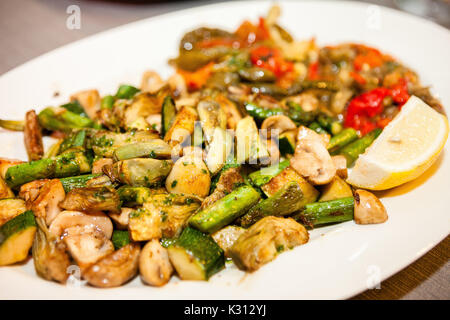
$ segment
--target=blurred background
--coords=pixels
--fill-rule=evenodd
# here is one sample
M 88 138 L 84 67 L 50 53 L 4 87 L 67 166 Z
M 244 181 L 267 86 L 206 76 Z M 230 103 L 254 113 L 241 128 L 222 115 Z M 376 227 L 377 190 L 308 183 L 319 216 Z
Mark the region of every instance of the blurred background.
M 37 56 L 63 45 L 96 33 L 131 22 L 169 12 L 219 2 L 224 2 L 224 0 L 199 0 L 185 1 L 141 0 L 128 1 L 110 0 L 19 0 L 9 1 L 1 0 L 0 5 L 0 38 L 2 42 L 0 53 L 0 74 L 5 72 Z M 450 29 L 450 0 L 361 0 L 369 3 L 376 4 L 409 12 L 427 18 Z M 67 8 L 72 5 L 80 6 L 82 24 L 80 29 L 69 30 L 66 26 L 66 20 L 69 15 Z

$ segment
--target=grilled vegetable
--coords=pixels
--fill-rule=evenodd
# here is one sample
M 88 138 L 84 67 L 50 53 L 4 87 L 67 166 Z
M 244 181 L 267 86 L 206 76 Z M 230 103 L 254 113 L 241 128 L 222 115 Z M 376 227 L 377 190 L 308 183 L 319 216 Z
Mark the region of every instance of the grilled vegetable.
M 164 100 L 162 107 L 161 120 L 161 136 L 164 137 L 167 132 L 168 132 L 174 121 L 176 116 L 176 109 L 175 104 L 171 96 L 167 96 Z
M 18 215 L 26 211 L 26 208 L 25 201 L 21 199 L 7 198 L 5 199 L 0 199 L 0 226 L 4 224 Z
M 14 193 L 12 191 L 6 183 L 2 177 L 0 177 L 0 199 L 9 198 L 10 198 L 14 197 Z
M 294 154 L 295 150 L 295 131 L 286 131 L 279 136 L 279 149 L 281 154 Z
M 158 134 L 150 131 L 142 131 L 138 130 L 125 133 L 118 133 L 103 131 L 99 131 L 93 135 L 89 142 L 93 150 L 97 156 L 112 158 L 116 149 L 122 146 L 127 145 L 144 142 L 150 142 L 154 140 L 159 138 Z
M 235 242 L 246 230 L 244 228 L 232 225 L 230 225 L 226 227 L 217 231 L 212 234 L 211 235 L 214 240 L 221 248 L 224 251 L 225 257 L 229 257 L 229 252 L 228 252 Z
M 59 148 L 59 154 L 69 151 L 73 150 L 84 151 L 84 149 L 86 144 L 87 136 L 87 131 L 85 130 L 80 130 L 72 133 L 65 139 L 63 141 L 60 145 Z
M 65 250 L 65 246 L 62 242 L 58 242 L 55 236 L 50 234 L 44 220 L 38 218 L 36 221 L 38 226 L 35 238 L 32 247 L 32 253 L 35 269 L 37 274 L 44 279 L 56 281 L 61 283 L 65 283 L 69 275 L 67 269 L 71 264 L 70 259 Z
M 22 261 L 28 256 L 28 253 L 32 245 L 36 230 L 36 225 L 35 218 L 32 211 L 25 211 L 25 212 L 8 221 L 0 227 L 0 266 L 7 265 Z
M 339 199 L 327 201 L 312 203 L 305 206 L 305 210 L 296 217 L 301 222 L 314 227 L 325 224 L 343 222 L 348 221 L 353 219 L 354 205 L 354 197 L 348 197 Z
M 290 218 L 282 218 L 270 216 L 260 220 L 248 229 L 236 240 L 231 248 L 228 252 L 236 266 L 240 269 L 248 271 L 254 271 L 258 269 L 263 265 L 274 259 L 279 253 L 305 243 L 309 241 L 309 235 L 305 228 L 300 224 Z
M 341 177 L 336 176 L 329 184 L 325 185 L 323 189 L 322 190 L 321 196 L 318 201 L 327 201 L 339 199 L 341 198 L 352 197 L 353 195 L 351 188 L 345 181 L 340 178 Z
M 165 284 L 169 281 L 172 274 L 174 270 L 170 262 L 168 252 L 166 248 L 162 247 L 157 239 L 153 239 L 146 244 L 143 249 L 140 255 L 139 262 L 139 270 L 141 275 L 141 279 L 147 284 L 154 286 L 161 286 Z
M 245 108 L 246 110 L 249 115 L 257 120 L 262 121 L 272 116 L 281 115 L 282 115 L 286 112 L 281 108 L 263 108 L 259 106 L 258 106 L 254 103 L 245 103 Z
M 144 187 L 143 187 L 121 186 L 117 191 L 118 194 L 121 202 L 129 206 L 140 205 L 141 205 L 149 198 L 152 193 L 152 190 L 148 188 Z
M 101 99 L 100 108 L 101 109 L 112 109 L 114 104 L 115 99 L 114 96 L 110 95 L 106 95 Z
M 162 234 L 161 229 L 161 217 L 159 211 L 154 210 L 154 206 L 150 203 L 145 203 L 142 208 L 139 208 L 134 211 L 130 213 L 128 227 L 130 232 L 130 236 L 133 241 L 145 241 L 150 240 L 156 238 L 161 238 Z
M 26 113 L 25 120 L 24 135 L 24 139 L 25 145 L 29 160 L 31 161 L 35 160 L 39 160 L 44 154 L 44 150 L 41 129 L 38 118 L 34 110 L 31 110 Z
M 6 120 L 0 119 L 0 127 L 1 127 L 8 130 L 15 131 L 24 131 L 25 125 L 25 121 Z
M 377 197 L 371 193 L 365 190 L 359 189 L 355 191 L 354 212 L 354 219 L 357 224 L 371 224 L 382 223 L 386 221 L 388 217 L 385 207 Z
M 203 232 L 212 233 L 220 229 L 248 211 L 260 198 L 260 194 L 254 189 L 248 186 L 242 186 L 232 192 L 208 207 L 199 212 L 189 219 L 189 225 Z
M 131 240 L 130 237 L 129 232 L 127 231 L 119 230 L 115 230 L 112 235 L 112 239 L 111 239 L 114 246 L 115 250 L 117 250 L 129 244 Z
M 197 108 L 198 113 L 206 141 L 211 144 L 213 137 L 215 133 L 216 128 L 220 128 L 225 130 L 227 125 L 227 121 L 226 114 L 218 103 L 212 100 L 203 100 L 198 103 Z
M 117 287 L 127 282 L 137 274 L 139 261 L 140 249 L 139 244 L 134 243 L 130 243 L 104 257 L 91 266 L 83 273 L 83 277 L 88 281 L 88 283 L 96 287 L 105 288 Z
M 87 175 L 82 175 L 70 177 L 61 178 L 60 180 L 64 188 L 64 191 L 67 193 L 73 189 L 86 187 L 88 182 L 89 181 L 97 177 L 102 176 L 99 174 L 85 174 Z
M 238 167 L 230 166 L 232 167 L 224 167 L 220 173 L 216 176 L 218 179 L 213 189 L 214 191 L 206 198 L 204 200 L 201 205 L 202 209 L 207 207 L 211 205 L 225 196 L 244 183 L 244 180 L 240 172 L 242 168 Z
M 172 147 L 176 146 L 182 143 L 187 137 L 191 136 L 194 131 L 194 126 L 195 122 L 198 118 L 198 113 L 194 108 L 190 107 L 182 107 L 177 114 L 174 121 L 172 125 L 165 135 L 164 140 Z
M 300 187 L 296 181 L 290 182 L 272 196 L 261 201 L 253 207 L 243 216 L 238 219 L 240 225 L 245 228 L 249 227 L 259 220 L 267 216 L 284 216 L 294 212 L 300 209 L 304 206 L 303 201 L 303 194 Z
M 115 98 L 120 99 L 131 99 L 134 95 L 140 91 L 139 89 L 130 85 L 121 85 L 118 89 L 115 95 Z
M 248 176 L 249 178 L 252 182 L 252 184 L 259 187 L 266 184 L 267 183 L 273 178 L 279 174 L 286 168 L 289 166 L 289 160 L 284 160 L 284 161 L 269 167 L 263 168 L 257 171 L 253 172 Z
M 357 139 L 358 139 L 358 136 L 356 130 L 352 128 L 346 128 L 338 134 L 332 137 L 327 147 L 327 149 L 331 152 L 333 152 L 352 142 Z
M 262 164 L 267 164 L 269 159 L 269 154 L 266 147 L 263 143 L 258 131 L 257 127 L 252 117 L 247 116 L 239 121 L 237 125 L 236 131 L 237 151 L 237 162 L 242 163 L 247 162 L 251 164 L 257 164 L 258 162 Z
M 382 129 L 375 129 L 367 134 L 361 138 L 347 145 L 340 150 L 339 153 L 346 157 L 348 166 L 351 166 L 354 162 L 359 156 L 360 154 L 364 153 L 366 149 L 370 146 L 382 131 Z
M 211 181 L 210 175 L 207 167 L 200 157 L 195 155 L 195 150 L 194 153 L 186 155 L 178 159 L 167 177 L 165 186 L 168 191 L 172 193 L 191 194 L 202 198 L 208 195 Z
M 107 166 L 106 172 L 113 181 L 116 181 L 133 186 L 144 186 L 151 187 L 160 184 L 164 178 L 168 175 L 171 170 L 173 165 L 170 160 L 162 160 L 137 158 L 137 159 L 122 160 L 114 163 L 113 165 Z
M 208 153 L 205 161 L 208 168 L 212 175 L 214 175 L 219 172 L 221 168 L 225 165 L 227 159 L 230 153 L 234 149 L 234 144 L 233 137 L 226 131 L 221 128 L 215 128 L 212 140 L 210 143 Z
M 169 257 L 171 262 L 181 279 L 186 280 L 207 280 L 214 274 L 224 268 L 224 255 L 223 251 L 214 241 L 210 236 L 192 228 L 185 228 L 179 238 L 171 245 L 168 248 Z
M 143 158 L 147 157 L 154 158 L 170 158 L 171 154 L 171 148 L 167 143 L 162 140 L 158 139 L 154 139 L 147 142 L 143 142 L 131 144 L 124 145 L 115 149 L 113 157 L 115 161 L 130 159 L 135 158 Z
M 44 128 L 48 130 L 55 131 L 69 131 L 73 129 L 78 129 L 92 127 L 94 126 L 94 122 L 90 119 L 86 117 L 82 116 L 63 108 L 48 107 L 41 111 L 38 116 L 40 125 Z
M 115 189 L 109 187 L 101 186 L 99 187 L 87 187 L 74 189 L 68 192 L 63 202 L 61 202 L 60 207 L 67 210 L 91 212 L 100 211 L 109 211 L 115 213 L 120 212 L 120 206 L 119 195 Z

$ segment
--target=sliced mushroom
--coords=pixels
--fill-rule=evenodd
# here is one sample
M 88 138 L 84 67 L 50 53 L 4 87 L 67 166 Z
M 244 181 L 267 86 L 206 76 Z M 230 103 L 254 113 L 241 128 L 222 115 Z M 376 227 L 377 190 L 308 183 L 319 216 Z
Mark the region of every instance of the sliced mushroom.
M 334 164 L 336 168 L 336 175 L 343 179 L 346 179 L 348 175 L 347 165 L 347 161 L 344 155 L 336 155 L 331 157 L 333 158 L 332 159 Z
M 68 277 L 67 269 L 70 265 L 70 259 L 66 251 L 66 247 L 64 243 L 58 241 L 53 235 L 49 233 L 48 229 L 43 219 L 37 218 L 38 227 L 32 249 L 32 253 L 35 269 L 38 275 L 47 280 L 53 280 L 64 284 Z
M 19 196 L 24 199 L 25 199 L 28 209 L 33 211 L 36 216 L 44 219 L 49 226 L 61 211 L 59 205 L 65 198 L 65 192 L 62 184 L 59 179 L 55 179 L 49 180 L 45 179 L 43 180 L 39 180 L 33 181 L 24 185 L 20 188 Z
M 172 274 L 174 270 L 170 262 L 167 250 L 163 247 L 161 245 L 158 239 L 153 239 L 146 244 L 142 250 L 139 260 L 139 267 L 141 278 L 145 283 L 154 286 L 161 286 L 165 284 L 169 281 Z
M 211 181 L 211 178 L 207 167 L 203 161 L 194 155 L 192 154 L 179 158 L 174 165 L 166 180 L 166 187 L 169 192 L 174 193 L 191 194 L 202 198 L 208 195 Z
M 44 154 L 44 150 L 42 136 L 41 128 L 35 110 L 31 110 L 26 113 L 25 119 L 24 136 L 24 141 L 29 160 L 32 161 L 41 159 Z
M 66 245 L 69 252 L 72 257 L 81 269 L 82 273 L 93 264 L 114 251 L 114 247 L 111 241 L 104 236 L 103 232 L 95 230 L 95 231 L 88 233 L 82 233 L 74 234 L 72 233 L 64 238 L 63 240 Z
M 285 131 L 297 129 L 295 123 L 288 117 L 284 115 L 275 115 L 269 117 L 264 120 L 261 126 L 261 130 L 267 130 L 262 132 L 267 138 L 276 137 Z
M 185 97 L 188 93 L 187 86 L 183 76 L 177 73 L 175 73 L 169 77 L 167 81 L 167 82 L 172 90 L 175 97 Z
M 197 106 L 197 109 L 206 141 L 210 144 L 212 142 L 215 130 L 218 127 L 225 130 L 227 125 L 227 118 L 225 113 L 221 107 L 218 103 L 210 99 L 206 99 L 199 102 Z
M 75 211 L 63 211 L 54 219 L 49 228 L 49 232 L 59 239 L 61 239 L 73 233 L 90 233 L 94 231 L 101 231 L 108 240 L 112 237 L 113 227 L 111 220 L 105 214 L 98 212 L 86 214 L 86 213 Z
M 327 184 L 332 180 L 336 173 L 336 168 L 327 150 L 324 142 L 318 133 L 303 126 L 298 129 L 297 144 L 294 156 L 290 161 L 291 167 L 313 184 L 318 185 Z
M 99 93 L 97 90 L 84 90 L 86 91 L 82 91 L 75 94 L 70 97 L 71 101 L 78 101 L 81 105 L 88 116 L 92 119 L 96 119 L 97 117 L 97 113 L 100 109 L 100 101 L 101 101 Z
M 177 114 L 173 123 L 169 130 L 165 135 L 164 140 L 169 143 L 170 146 L 173 147 L 180 144 L 187 138 L 191 136 L 194 131 L 195 122 L 198 118 L 197 111 L 191 107 L 183 106 Z
M 225 112 L 227 120 L 227 128 L 233 130 L 235 130 L 238 122 L 242 119 L 242 116 L 236 104 L 229 99 L 223 94 L 217 94 L 214 98 L 215 101 L 219 103 L 224 112 Z
M 142 76 L 141 85 L 141 90 L 144 92 L 148 92 L 153 93 L 157 91 L 162 88 L 165 84 L 165 83 L 162 79 L 157 72 L 149 70 L 149 71 L 144 72 Z
M 106 256 L 91 266 L 83 273 L 83 277 L 88 281 L 88 283 L 94 286 L 104 288 L 117 287 L 127 282 L 137 274 L 139 263 L 140 246 L 136 243 L 131 243 Z
M 95 174 L 104 172 L 102 170 L 103 166 L 107 165 L 111 165 L 113 164 L 113 160 L 110 158 L 101 158 L 93 162 L 92 167 L 92 173 Z
M 389 219 L 385 208 L 381 201 L 373 194 L 365 190 L 357 189 L 354 194 L 355 201 L 354 210 L 354 219 L 357 224 L 373 224 L 382 223 Z
M 60 207 L 67 210 L 92 212 L 101 211 L 109 211 L 113 213 L 117 213 L 120 212 L 120 200 L 117 191 L 113 188 L 105 186 L 99 186 L 97 187 L 93 187 L 77 188 L 70 191 L 66 196 L 64 200 L 60 205 Z
M 122 207 L 120 213 L 108 213 L 109 217 L 113 220 L 117 228 L 121 230 L 125 230 L 128 228 L 129 218 L 130 213 L 134 211 L 134 209 L 130 208 Z

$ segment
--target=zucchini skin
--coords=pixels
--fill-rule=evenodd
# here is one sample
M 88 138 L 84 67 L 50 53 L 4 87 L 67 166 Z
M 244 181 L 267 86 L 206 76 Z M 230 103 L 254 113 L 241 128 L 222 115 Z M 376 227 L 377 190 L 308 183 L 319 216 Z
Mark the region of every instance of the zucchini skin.
M 127 245 L 131 242 L 130 236 L 128 231 L 116 230 L 114 230 L 112 236 L 111 240 L 114 246 L 115 250 L 117 250 Z
M 260 198 L 260 193 L 251 187 L 246 185 L 244 185 L 235 190 L 213 204 L 194 215 L 189 220 L 189 225 L 205 233 L 212 233 L 220 229 L 247 212 Z
M 294 154 L 295 150 L 295 136 L 290 132 L 285 132 L 287 133 L 282 133 L 279 137 L 279 149 L 281 154 Z
M 203 269 L 204 276 L 204 280 L 208 280 L 213 275 L 221 270 L 225 267 L 225 259 L 223 250 L 216 243 L 211 236 L 195 229 L 188 227 L 183 230 L 183 231 L 179 238 L 174 243 L 170 244 L 168 248 L 170 257 L 171 250 L 182 249 Z M 180 265 L 177 265 L 178 262 L 171 260 L 176 270 L 180 273 Z M 183 278 L 183 274 L 179 276 Z
M 241 227 L 248 228 L 259 220 L 267 216 L 282 216 L 287 215 L 301 209 L 303 205 L 302 201 L 303 197 L 303 193 L 299 184 L 295 181 L 291 181 L 272 196 L 263 200 L 254 206 L 243 216 L 239 220 Z
M 11 236 L 16 233 L 29 227 L 37 227 L 34 215 L 32 211 L 28 210 L 12 219 L 4 224 L 4 225 L 0 227 L 0 246 Z

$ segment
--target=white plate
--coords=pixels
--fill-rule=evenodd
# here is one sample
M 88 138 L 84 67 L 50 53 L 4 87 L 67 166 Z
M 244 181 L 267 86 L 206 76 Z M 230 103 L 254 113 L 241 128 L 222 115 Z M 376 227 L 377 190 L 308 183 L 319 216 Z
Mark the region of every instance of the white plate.
M 166 287 L 158 288 L 143 286 L 138 278 L 123 287 L 112 289 L 98 289 L 82 285 L 69 287 L 42 280 L 36 275 L 31 261 L 24 265 L 0 268 L 0 298 L 117 299 L 213 299 L 217 298 L 248 299 L 346 298 L 355 295 L 400 270 L 420 257 L 446 236 L 450 231 L 449 200 L 444 198 L 450 190 L 450 170 L 449 143 L 434 167 L 417 180 L 383 194 L 383 201 L 389 213 L 389 221 L 379 225 L 358 226 L 351 222 L 312 231 L 310 243 L 285 253 L 253 274 L 244 274 L 232 266 L 216 275 L 208 282 L 178 281 L 175 277 Z M 138 83 L 143 70 L 156 69 L 167 77 L 171 71 L 166 62 L 168 58 L 176 55 L 178 42 L 184 32 L 200 25 L 218 26 L 233 30 L 245 19 L 254 20 L 268 11 L 270 1 L 224 3 L 181 11 L 137 22 L 96 35 L 53 51 L 16 68 L 0 77 L 0 98 L 1 118 L 22 118 L 26 110 L 33 108 L 39 109 L 66 101 L 71 92 L 89 88 L 99 88 L 102 94 L 115 92 L 119 83 Z M 351 2 L 283 2 L 281 23 L 298 38 L 316 37 L 320 44 L 332 44 L 344 41 L 363 42 L 377 47 L 395 56 L 418 72 L 424 84 L 430 84 L 445 106 L 450 106 L 448 59 L 450 52 L 450 32 L 430 22 L 390 9 Z M 0 135 L 2 144 L 1 156 L 26 158 L 21 135 L 2 131 Z M 53 98 L 54 91 L 60 92 L 60 97 Z

